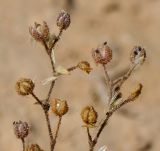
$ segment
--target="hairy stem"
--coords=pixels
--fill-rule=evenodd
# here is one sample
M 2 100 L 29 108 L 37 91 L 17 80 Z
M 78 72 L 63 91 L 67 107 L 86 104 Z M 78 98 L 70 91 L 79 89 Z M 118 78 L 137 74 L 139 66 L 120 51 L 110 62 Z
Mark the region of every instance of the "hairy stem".
M 128 73 L 126 73 L 121 77 L 117 79 L 113 82 L 113 86 L 118 85 L 120 88 L 124 82 L 128 79 L 136 67 L 136 64 L 135 64 L 131 66 L 127 72 Z
M 87 127 L 87 131 L 89 143 L 90 142 L 92 141 L 91 133 L 90 135 L 89 127 Z
M 87 132 L 88 138 L 89 150 L 89 151 L 93 151 L 94 146 L 93 145 L 92 137 L 89 130 L 89 127 L 87 127 Z
M 51 50 L 53 50 L 56 44 L 59 40 L 63 32 L 63 29 L 60 29 L 57 37 L 54 41 L 52 45 Z
M 23 138 L 20 140 L 22 141 L 23 151 L 25 151 L 25 139 Z
M 53 150 L 54 150 L 56 143 L 59 131 L 61 123 L 62 117 L 60 115 L 59 118 L 56 130 L 54 140 Z
M 43 104 L 39 98 L 35 95 L 36 94 L 32 92 L 31 95 L 37 102 L 38 104 L 42 106 Z
M 72 66 L 74 67 L 71 67 L 67 69 L 69 72 L 74 70 L 77 69 L 77 66 Z
M 48 129 L 50 140 L 50 151 L 53 151 L 54 147 L 54 140 L 52 131 L 49 117 L 48 111 L 44 111 L 45 116 Z
M 94 147 L 97 143 L 98 142 L 98 138 L 99 138 L 102 132 L 106 125 L 107 125 L 108 121 L 115 111 L 116 111 L 126 104 L 133 101 L 141 94 L 142 86 L 141 84 L 138 90 L 137 90 L 128 97 L 129 98 L 123 101 L 117 105 L 115 106 L 106 113 L 106 116 L 102 124 L 101 124 L 99 129 L 95 137 L 92 142 L 93 142 L 92 147 L 93 150 L 94 148 Z
M 51 48 L 50 49 L 51 54 L 50 52 L 49 56 L 52 68 L 52 73 L 54 77 L 54 75 L 55 71 L 56 73 L 55 66 L 52 56 L 52 52 L 55 46 L 59 40 L 62 34 L 63 30 L 61 29 L 59 32 L 58 36 L 57 37 L 53 43 Z M 47 95 L 46 102 L 48 102 L 50 98 L 52 92 L 55 82 L 56 81 L 52 81 Z
M 103 65 L 103 67 L 105 74 L 106 83 L 108 87 L 108 98 L 109 98 L 108 100 L 109 104 L 112 98 L 112 81 L 109 76 L 108 74 L 106 65 Z
M 90 146 L 89 151 L 94 151 L 94 146 Z
M 39 105 L 40 103 L 40 105 L 44 112 L 47 125 L 49 135 L 50 139 L 50 151 L 53 151 L 54 140 L 52 131 L 49 117 L 48 110 L 48 108 L 45 103 L 44 105 L 41 100 L 33 93 L 31 93 L 32 97 L 36 100 Z

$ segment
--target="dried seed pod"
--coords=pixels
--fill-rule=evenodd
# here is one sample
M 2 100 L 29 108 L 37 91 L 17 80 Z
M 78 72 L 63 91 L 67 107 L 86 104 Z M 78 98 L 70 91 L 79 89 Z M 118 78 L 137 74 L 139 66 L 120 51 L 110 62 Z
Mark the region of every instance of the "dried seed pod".
M 92 107 L 94 106 L 87 106 L 82 110 L 81 115 L 81 117 L 84 123 L 88 125 L 94 126 L 97 121 L 98 115 L 94 108 Z
M 69 26 L 71 21 L 70 16 L 66 11 L 62 10 L 59 14 L 57 18 L 57 26 L 60 27 L 61 30 L 64 30 L 62 29 L 66 30 Z
M 16 90 L 19 95 L 23 95 L 23 96 L 31 94 L 33 91 L 35 86 L 33 81 L 30 79 L 24 78 L 19 79 L 16 83 L 16 87 L 15 85 L 16 89 Z
M 143 64 L 144 60 L 145 62 L 146 56 L 146 50 L 143 48 L 139 46 L 135 46 L 132 50 L 131 52 L 130 59 L 133 64 Z
M 89 74 L 90 73 L 92 69 L 90 65 L 87 61 L 80 61 L 82 62 L 78 63 L 77 67 L 82 70 Z
M 28 136 L 29 132 L 29 126 L 27 122 L 23 122 L 21 121 L 15 122 L 16 121 L 13 122 L 14 132 L 17 138 L 22 139 L 23 139 Z
M 34 27 L 30 26 L 29 29 L 29 31 L 32 37 L 37 41 L 42 42 L 50 40 L 49 39 L 49 34 L 50 36 L 49 29 L 49 28 L 46 22 L 44 20 L 42 25 L 38 23 L 35 22 L 35 23 Z
M 68 106 L 67 101 L 58 99 L 55 99 L 50 102 L 51 104 L 51 108 L 53 113 L 54 113 L 58 116 L 62 116 L 68 112 Z
M 129 100 L 133 100 L 138 97 L 141 93 L 143 86 L 140 82 L 137 87 L 134 91 L 135 92 L 132 92 L 128 98 Z
M 25 151 L 45 151 L 43 150 L 42 150 L 38 144 L 32 144 L 27 146 Z
M 107 42 L 104 42 L 101 46 L 96 49 L 92 50 L 92 56 L 96 64 L 104 64 L 102 65 L 107 64 L 112 60 L 112 52 L 111 48 L 107 45 Z

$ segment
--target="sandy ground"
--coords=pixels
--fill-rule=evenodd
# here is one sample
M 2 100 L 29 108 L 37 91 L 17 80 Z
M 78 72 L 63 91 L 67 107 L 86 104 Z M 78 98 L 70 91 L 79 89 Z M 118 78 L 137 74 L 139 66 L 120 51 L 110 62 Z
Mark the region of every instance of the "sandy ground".
M 72 23 L 70 27 L 63 35 L 61 40 L 56 48 L 57 63 L 65 67 L 69 67 L 82 60 L 88 60 L 92 64 L 94 71 L 89 75 L 83 73 L 79 71 L 74 72 L 72 75 L 64 77 L 57 81 L 52 96 L 68 100 L 70 107 L 69 113 L 63 119 L 56 149 L 58 151 L 87 151 L 88 147 L 86 131 L 82 127 L 82 122 L 79 115 L 82 107 L 88 104 L 94 105 L 99 113 L 99 121 L 104 116 L 106 100 L 105 86 L 102 81 L 104 73 L 100 67 L 96 67 L 91 57 L 90 50 L 106 40 L 112 49 L 114 55 L 112 63 L 108 67 L 109 74 L 113 77 L 129 67 L 129 57 L 130 51 L 134 45 L 142 45 L 147 51 L 147 60 L 143 67 L 138 70 L 132 75 L 123 88 L 124 98 L 140 81 L 144 86 L 143 92 L 136 102 L 128 105 L 115 114 L 110 121 L 108 126 L 103 133 L 96 148 L 96 151 L 100 146 L 107 145 L 109 151 L 160 151 L 160 102 L 159 61 L 160 52 L 159 48 L 160 22 L 160 0 L 118 0 L 89 0 L 87 1 L 77 0 L 71 8 Z M 32 126 L 32 131 L 27 139 L 27 143 L 39 143 L 45 150 L 49 150 L 48 135 L 43 114 L 40 108 L 32 103 L 35 101 L 30 97 L 21 97 L 16 94 L 14 87 L 16 80 L 20 77 L 29 77 L 36 80 L 36 93 L 42 98 L 44 98 L 48 89 L 48 85 L 42 86 L 40 82 L 51 75 L 51 69 L 47 55 L 41 46 L 33 41 L 28 33 L 28 27 L 35 21 L 40 22 L 44 20 L 48 22 L 52 31 L 57 33 L 57 28 L 55 23 L 57 14 L 64 7 L 70 10 L 70 7 L 65 5 L 63 1 L 49 0 L 1 0 L 0 7 L 0 80 L 0 98 L 1 102 L 0 109 L 0 151 L 18 151 L 22 150 L 20 141 L 16 139 L 13 132 L 12 123 L 15 120 L 19 120 L 28 121 Z M 51 121 L 54 128 L 57 119 L 51 112 Z

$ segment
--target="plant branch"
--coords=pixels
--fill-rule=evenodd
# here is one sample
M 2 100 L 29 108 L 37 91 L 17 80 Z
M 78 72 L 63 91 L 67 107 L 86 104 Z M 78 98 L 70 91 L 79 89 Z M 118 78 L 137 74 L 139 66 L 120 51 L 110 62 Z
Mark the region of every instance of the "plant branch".
M 60 127 L 62 118 L 60 115 L 59 118 L 56 130 L 54 140 L 53 151 L 54 149 L 54 148 L 56 144 L 57 139 Z
M 63 32 L 63 29 L 60 29 L 57 37 L 54 41 L 51 47 L 51 50 L 53 50 L 56 44 L 59 40 Z
M 48 111 L 43 110 L 45 111 L 44 112 L 45 116 L 48 129 L 50 140 L 50 150 L 53 151 L 54 145 L 54 140 L 52 131 L 49 117 Z
M 23 138 L 21 139 L 23 147 L 23 151 L 25 151 L 25 139 Z
M 140 83 L 139 86 L 137 90 L 135 92 L 131 93 L 131 95 L 125 100 L 121 102 L 117 105 L 115 106 L 106 113 L 106 116 L 97 133 L 94 139 L 93 140 L 93 147 L 96 145 L 99 137 L 106 125 L 107 125 L 108 121 L 114 112 L 116 111 L 126 104 L 130 102 L 132 102 L 141 94 L 142 86 Z
M 37 101 L 37 103 L 41 105 L 41 109 L 42 108 L 44 112 L 47 125 L 49 135 L 50 139 L 50 143 L 51 151 L 53 151 L 53 147 L 54 141 L 53 135 L 50 122 L 48 111 L 48 108 L 45 103 L 44 105 L 41 100 L 32 92 L 31 94 L 33 98 Z
M 93 147 L 92 137 L 89 130 L 89 127 L 87 127 L 87 132 L 88 138 L 89 150 L 92 151 Z
M 92 139 L 89 129 L 89 127 L 87 127 L 88 140 L 91 141 L 92 141 Z
M 44 47 L 48 55 L 49 55 L 49 49 L 45 41 L 43 39 L 42 44 Z
M 128 79 L 136 67 L 138 65 L 134 64 L 133 64 L 125 74 L 121 77 L 115 80 L 114 79 L 113 86 L 118 85 L 120 88 L 124 82 Z
M 70 71 L 74 71 L 76 68 L 77 70 L 77 66 L 73 66 L 67 69 L 70 73 Z
M 105 74 L 106 83 L 108 87 L 108 94 L 109 100 L 108 98 L 109 102 L 108 100 L 109 104 L 112 98 L 112 81 L 109 76 L 108 74 L 106 65 L 103 65 L 103 67 Z
M 50 47 L 50 52 L 51 52 L 49 56 L 52 68 L 52 72 L 54 73 L 52 73 L 54 76 L 55 71 L 56 73 L 55 66 L 52 56 L 52 52 L 55 46 L 59 40 L 62 34 L 63 30 L 61 29 L 59 32 L 58 36 L 57 37 L 54 41 L 51 48 Z M 48 102 L 50 98 L 52 92 L 55 82 L 56 81 L 52 81 L 48 92 L 46 102 Z
M 43 106 L 43 104 L 41 100 L 35 95 L 36 94 L 32 92 L 31 95 L 37 102 L 39 105 Z

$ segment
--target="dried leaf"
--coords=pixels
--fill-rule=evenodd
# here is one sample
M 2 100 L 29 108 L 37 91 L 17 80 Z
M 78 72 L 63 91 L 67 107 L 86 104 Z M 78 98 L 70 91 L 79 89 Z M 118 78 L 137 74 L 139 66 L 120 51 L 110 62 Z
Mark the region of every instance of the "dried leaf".
M 56 72 L 61 75 L 68 75 L 69 73 L 69 71 L 63 67 L 62 66 L 58 66 L 56 69 Z
M 50 77 L 46 79 L 41 82 L 43 86 L 44 85 L 45 85 L 53 81 L 54 81 L 59 77 L 55 76 L 51 76 L 53 77 Z
M 52 50 L 51 53 L 51 57 L 54 64 L 56 63 L 54 50 Z
M 87 61 L 80 61 L 82 62 L 78 63 L 77 67 L 83 71 L 84 71 L 89 74 L 90 73 L 92 69 L 90 65 Z
M 106 146 L 102 146 L 98 151 L 107 151 L 107 147 Z
M 142 87 L 143 87 L 142 84 L 139 83 L 138 87 L 137 88 L 134 92 L 132 92 L 128 99 L 133 100 L 138 97 L 141 93 Z

